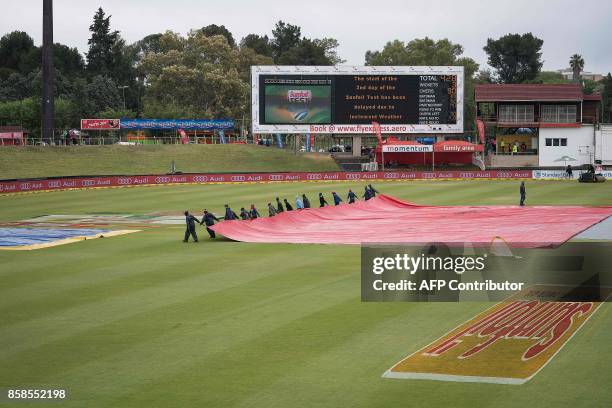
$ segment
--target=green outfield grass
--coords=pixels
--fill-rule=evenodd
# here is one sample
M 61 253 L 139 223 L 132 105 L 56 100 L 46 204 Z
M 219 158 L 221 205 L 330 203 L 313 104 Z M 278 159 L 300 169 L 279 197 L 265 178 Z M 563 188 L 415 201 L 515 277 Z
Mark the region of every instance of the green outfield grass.
M 166 145 L 114 146 L 73 146 L 53 147 L 49 146 L 23 147 L 0 147 L 0 179 L 84 175 L 117 175 L 164 174 L 171 170 L 171 161 L 175 161 L 177 170 L 184 172 L 215 172 L 338 171 L 338 166 L 328 155 L 310 154 L 301 154 L 295 155 L 290 151 L 269 147 L 246 145 Z
M 57 406 L 82 407 L 313 407 L 509 407 L 612 406 L 612 392 L 609 387 L 612 352 L 612 308 L 605 304 L 539 375 L 523 386 L 384 379 L 380 376 L 393 364 L 491 305 L 484 303 L 360 303 L 359 246 L 252 244 L 221 240 L 182 244 L 183 226 L 166 226 L 124 236 L 94 240 L 42 250 L 23 252 L 0 251 L 0 387 L 64 387 L 70 390 L 70 401 Z M 306 192 L 314 202 L 316 192 L 363 190 L 363 183 L 307 183 L 165 186 L 75 191 L 0 196 L 0 223 L 46 214 L 180 212 L 186 208 L 198 213 L 205 207 L 220 212 L 225 202 L 236 208 L 254 203 L 262 210 L 277 195 L 291 199 L 298 193 Z M 374 183 L 381 192 L 418 203 L 437 204 L 517 204 L 519 182 L 509 181 L 399 182 Z M 612 205 L 612 184 L 527 181 L 528 205 Z

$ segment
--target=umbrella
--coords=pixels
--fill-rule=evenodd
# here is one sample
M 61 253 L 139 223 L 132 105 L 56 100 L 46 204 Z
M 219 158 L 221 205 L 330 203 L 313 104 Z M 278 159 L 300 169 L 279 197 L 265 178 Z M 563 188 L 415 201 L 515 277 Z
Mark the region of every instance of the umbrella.
M 568 161 L 577 161 L 577 160 L 571 157 L 566 155 L 567 156 L 563 156 L 558 159 L 554 160 L 554 162 L 559 162 L 563 161 L 566 166 Z

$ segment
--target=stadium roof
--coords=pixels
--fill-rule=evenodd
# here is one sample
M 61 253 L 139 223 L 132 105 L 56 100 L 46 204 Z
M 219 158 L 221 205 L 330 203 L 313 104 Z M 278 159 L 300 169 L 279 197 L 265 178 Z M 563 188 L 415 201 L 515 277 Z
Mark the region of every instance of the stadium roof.
M 475 86 L 475 102 L 517 101 L 582 101 L 585 97 L 579 84 L 483 84 Z
M 585 94 L 584 96 L 584 100 L 595 101 L 601 101 L 602 99 L 602 95 L 598 93 L 594 94 Z

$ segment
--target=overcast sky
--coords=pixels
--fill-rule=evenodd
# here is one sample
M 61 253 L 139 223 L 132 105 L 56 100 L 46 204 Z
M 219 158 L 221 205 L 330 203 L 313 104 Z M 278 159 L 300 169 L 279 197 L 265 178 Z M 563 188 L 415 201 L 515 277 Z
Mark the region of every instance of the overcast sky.
M 112 15 L 111 24 L 129 43 L 140 39 L 148 34 L 170 30 L 182 33 L 211 24 L 225 25 L 238 41 L 248 33 L 269 34 L 276 21 L 281 20 L 301 26 L 303 35 L 311 38 L 334 37 L 340 42 L 339 55 L 352 65 L 363 65 L 365 50 L 380 50 L 388 40 L 398 39 L 406 41 L 427 36 L 436 39 L 447 38 L 464 46 L 466 56 L 470 56 L 482 65 L 486 64 L 486 56 L 482 49 L 488 37 L 497 38 L 505 34 L 530 32 L 544 40 L 543 55 L 545 71 L 567 67 L 570 55 L 580 53 L 586 61 L 585 70 L 600 73 L 612 72 L 612 0 L 500 0 L 493 2 L 482 0 L 404 0 L 350 0 L 346 1 L 312 0 L 303 2 L 271 0 L 229 0 L 223 1 L 169 0 L 54 0 L 54 41 L 78 48 L 83 53 L 87 51 L 88 28 L 98 5 Z M 2 0 L 4 13 L 0 13 L 0 35 L 15 30 L 27 31 L 40 45 L 42 28 L 42 0 Z

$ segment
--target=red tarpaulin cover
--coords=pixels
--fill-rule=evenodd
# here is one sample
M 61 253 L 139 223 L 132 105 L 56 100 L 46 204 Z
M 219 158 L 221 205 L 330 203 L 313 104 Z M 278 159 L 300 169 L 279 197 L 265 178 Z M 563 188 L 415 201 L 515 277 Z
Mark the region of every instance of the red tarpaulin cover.
M 460 242 L 487 243 L 499 236 L 508 243 L 528 247 L 542 247 L 561 244 L 580 232 L 612 215 L 612 207 L 546 206 L 427 206 L 411 204 L 386 195 L 380 195 L 373 199 L 350 204 L 285 212 L 273 217 L 244 221 L 222 221 L 211 228 L 217 232 L 236 241 L 275 243 L 330 243 L 334 244 Z M 314 203 L 317 197 L 312 197 Z

